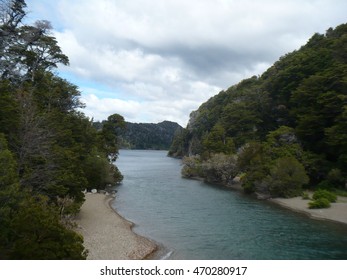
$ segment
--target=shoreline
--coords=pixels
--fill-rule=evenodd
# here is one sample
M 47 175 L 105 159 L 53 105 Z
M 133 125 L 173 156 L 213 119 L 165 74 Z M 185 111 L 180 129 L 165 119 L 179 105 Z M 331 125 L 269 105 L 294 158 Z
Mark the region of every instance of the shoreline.
M 87 260 L 131 260 L 160 259 L 164 251 L 164 247 L 152 240 L 144 237 L 138 234 L 133 231 L 134 224 L 121 216 L 111 205 L 115 198 L 108 195 L 97 193 L 98 194 L 87 193 L 85 196 L 85 201 L 75 219 L 77 225 L 76 231 L 82 235 L 84 239 L 84 245 L 88 252 Z M 277 198 L 267 199 L 268 202 L 295 212 L 306 215 L 309 218 L 338 223 L 347 226 L 347 197 L 339 197 L 337 203 L 332 203 L 330 208 L 318 209 L 309 209 L 308 204 L 309 200 L 305 200 L 301 197 L 287 198 Z M 228 187 L 236 191 L 243 191 L 237 183 Z
M 97 193 L 96 194 L 88 193 L 85 196 L 85 200 L 78 215 L 76 216 L 75 221 L 77 225 L 76 231 L 82 235 L 84 239 L 84 245 L 88 252 L 87 260 L 140 260 L 147 259 L 158 250 L 158 245 L 153 241 L 137 234 L 132 229 L 134 224 L 121 216 L 111 207 L 111 203 L 115 199 L 111 196 Z
M 264 200 L 270 203 L 276 204 L 278 206 L 305 215 L 309 218 L 319 220 L 332 222 L 342 224 L 347 227 L 347 197 L 338 196 L 337 203 L 332 203 L 330 208 L 315 209 L 311 209 L 307 206 L 310 200 L 304 200 L 300 195 L 299 197 L 289 198 L 274 198 L 264 199 L 256 198 L 259 200 Z M 224 184 L 216 184 L 227 188 L 245 194 L 241 185 L 238 177 L 236 177 L 231 184 L 226 185 Z M 190 179 L 205 182 L 204 178 L 200 177 L 192 176 L 194 177 L 185 177 L 186 179 Z
M 289 198 L 273 198 L 265 199 L 265 201 L 275 204 L 283 208 L 305 215 L 309 218 L 319 220 L 333 222 L 341 224 L 347 226 L 347 197 L 337 196 L 337 203 L 331 203 L 331 208 L 314 209 L 310 209 L 308 204 L 310 200 L 304 200 L 300 195 L 299 197 Z M 235 191 L 239 191 L 244 193 L 238 177 L 237 177 L 232 181 L 234 182 L 224 187 L 229 188 Z
M 268 199 L 269 202 L 298 213 L 304 214 L 310 218 L 318 220 L 333 222 L 341 224 L 347 226 L 347 198 L 338 196 L 338 199 L 336 203 L 331 203 L 331 208 L 313 209 L 308 208 L 308 202 L 311 200 L 305 200 L 301 197 L 287 198 L 276 198 Z

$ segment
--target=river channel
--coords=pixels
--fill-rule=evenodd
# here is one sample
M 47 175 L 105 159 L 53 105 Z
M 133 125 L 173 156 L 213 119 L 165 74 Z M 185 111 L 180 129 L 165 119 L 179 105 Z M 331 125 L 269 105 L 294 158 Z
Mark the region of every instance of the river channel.
M 317 221 L 265 201 L 261 201 L 240 192 L 194 180 L 182 179 L 180 172 L 182 166 L 180 160 L 168 157 L 166 151 L 121 150 L 116 164 L 124 176 L 123 182 L 117 189 L 117 198 L 112 205 L 118 213 L 135 224 L 134 231 L 157 242 L 163 246 L 161 257 L 169 259 L 248 259 L 262 260 L 293 259 L 297 260 L 306 259 L 347 259 L 347 227 L 342 225 L 324 221 Z

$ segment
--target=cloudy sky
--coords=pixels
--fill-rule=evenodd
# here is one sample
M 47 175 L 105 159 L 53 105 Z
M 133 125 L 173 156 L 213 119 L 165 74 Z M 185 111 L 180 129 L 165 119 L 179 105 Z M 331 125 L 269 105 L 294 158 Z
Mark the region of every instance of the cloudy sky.
M 347 1 L 341 0 L 169 0 L 27 0 L 29 15 L 28 20 L 32 22 L 40 18 L 51 21 L 55 30 L 54 33 L 63 51 L 70 58 L 70 67 L 59 67 L 60 76 L 79 86 L 82 93 L 82 99 L 86 105 L 85 114 L 97 120 L 102 120 L 114 113 L 122 114 L 128 122 L 159 122 L 165 120 L 175 121 L 186 127 L 191 111 L 196 109 L 210 97 L 245 78 L 260 74 L 275 62 L 279 57 L 300 47 L 316 32 L 323 33 L 329 28 L 346 22 Z

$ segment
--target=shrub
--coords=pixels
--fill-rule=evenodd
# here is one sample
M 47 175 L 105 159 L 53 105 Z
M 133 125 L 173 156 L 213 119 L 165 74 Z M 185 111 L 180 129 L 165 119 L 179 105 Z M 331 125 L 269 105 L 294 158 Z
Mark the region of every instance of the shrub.
M 181 171 L 182 176 L 188 178 L 195 177 L 199 177 L 201 173 L 201 161 L 199 156 L 191 156 L 189 157 L 184 157 L 183 160 L 183 165 L 184 165 Z
M 340 196 L 347 197 L 347 190 L 335 189 L 334 192 L 336 195 Z
M 273 197 L 286 197 L 286 198 L 298 196 L 302 193 L 302 186 L 307 183 L 308 183 L 309 179 L 306 174 L 304 166 L 297 160 L 293 157 L 284 157 L 276 160 L 274 166 L 270 169 L 270 174 L 267 178 L 267 184 L 268 182 L 270 192 Z
M 307 192 L 303 192 L 302 195 L 302 199 L 307 200 L 311 199 L 310 198 L 308 193 Z
M 336 202 L 337 198 L 337 196 L 329 191 L 321 189 L 320 189 L 316 191 L 315 192 L 313 195 L 313 199 L 316 200 L 323 198 L 328 200 L 330 202 Z
M 320 182 L 317 186 L 318 189 L 331 190 L 335 187 L 331 184 L 331 182 L 327 180 L 324 180 Z
M 237 163 L 237 159 L 235 155 L 227 155 L 221 153 L 217 154 L 213 154 L 210 159 L 202 163 L 202 170 L 203 176 L 207 182 L 215 182 L 227 185 L 232 182 L 232 180 L 238 173 Z
M 312 209 L 328 208 L 332 205 L 330 205 L 330 201 L 328 199 L 324 198 L 321 198 L 314 200 L 310 202 L 309 203 L 309 208 Z
M 338 188 L 344 186 L 345 180 L 340 169 L 335 168 L 331 170 L 330 170 L 327 176 L 327 180 L 335 187 Z

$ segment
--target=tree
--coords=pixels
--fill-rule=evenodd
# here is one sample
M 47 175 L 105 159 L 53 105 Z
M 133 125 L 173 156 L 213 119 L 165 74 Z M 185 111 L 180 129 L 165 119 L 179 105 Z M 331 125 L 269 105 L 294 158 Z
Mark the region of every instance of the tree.
M 208 134 L 203 141 L 203 145 L 205 152 L 206 150 L 209 154 L 216 153 L 220 153 L 231 154 L 235 152 L 235 146 L 232 138 L 226 136 L 225 130 L 221 124 L 217 123 L 211 130 Z
M 302 186 L 308 183 L 309 179 L 302 164 L 293 157 L 287 157 L 283 158 L 276 159 L 274 166 L 270 169 L 270 174 L 265 180 L 268 185 L 270 193 L 273 197 L 293 197 L 301 195 L 302 191 Z
M 51 32 L 51 24 L 46 21 L 39 21 L 32 25 L 25 25 L 22 20 L 26 15 L 26 1 L 16 0 L 0 0 L 0 213 L 0 259 L 85 259 L 86 255 L 83 245 L 83 237 L 71 230 L 72 226 L 65 217 L 77 212 L 84 200 L 83 190 L 95 185 L 119 182 L 122 177 L 116 166 L 108 161 L 109 152 L 117 153 L 116 139 L 108 138 L 104 141 L 101 134 L 93 127 L 92 123 L 79 109 L 84 105 L 79 101 L 80 93 L 76 86 L 55 75 L 52 71 L 59 63 L 68 64 L 68 59 L 62 52 Z M 113 116 L 105 126 L 110 130 L 122 117 Z
M 184 157 L 183 160 L 183 165 L 184 165 L 181 171 L 182 176 L 188 178 L 194 177 L 198 177 L 203 176 L 201 170 L 201 160 L 200 156 L 196 156 Z
M 337 167 L 344 171 L 345 175 L 347 172 L 347 116 L 347 105 L 345 105 L 341 114 L 337 119 L 336 123 L 330 127 L 325 129 L 326 138 L 326 142 L 329 146 L 330 150 L 333 151 L 336 156 L 337 160 Z
M 20 34 L 19 38 L 20 45 L 15 46 L 16 50 L 15 54 L 19 55 L 19 60 L 22 64 L 22 70 L 26 71 L 25 77 L 28 79 L 34 80 L 36 72 L 40 70 L 50 70 L 57 67 L 58 64 L 68 65 L 69 61 L 67 56 L 63 54 L 55 38 L 49 35 L 50 31 L 52 28 L 51 24 L 47 21 L 37 21 L 34 26 L 24 26 L 20 28 L 19 33 Z
M 188 148 L 188 144 L 186 140 L 187 139 L 186 135 L 189 133 L 188 130 L 180 127 L 178 127 L 175 132 L 173 138 L 168 154 L 170 156 L 181 158 L 182 157 L 187 153 Z
M 17 167 L 16 162 L 12 153 L 8 148 L 7 142 L 4 134 L 0 133 L 0 225 L 1 223 L 0 232 L 0 259 L 6 259 L 10 244 L 9 237 L 11 234 L 11 229 L 10 224 L 14 209 L 18 205 L 19 197 L 19 180 L 17 172 Z
M 121 115 L 117 114 L 113 114 L 107 118 L 107 121 L 104 121 L 101 133 L 102 138 L 104 145 L 104 149 L 106 153 L 106 155 L 110 158 L 111 162 L 115 162 L 118 156 L 118 150 L 119 150 L 117 134 L 118 134 L 120 130 L 125 129 L 125 124 L 126 126 L 124 119 Z
M 40 70 L 43 71 L 57 67 L 57 63 L 68 64 L 68 60 L 67 56 L 63 54 L 54 37 L 49 35 L 52 28 L 51 24 L 47 21 L 38 21 L 32 26 L 22 24 L 22 20 L 26 15 L 26 6 L 25 1 L 19 0 L 2 0 L 0 8 L 0 77 L 3 79 L 8 79 L 15 83 L 20 84 L 27 80 L 33 81 L 35 77 L 35 73 Z
M 86 253 L 83 246 L 83 238 L 79 235 L 71 230 L 64 227 L 61 222 L 59 214 L 55 205 L 49 203 L 48 197 L 31 193 L 26 190 L 19 190 L 19 179 L 17 173 L 16 163 L 12 154 L 8 149 L 4 136 L 0 133 L 0 240 L 0 259 L 86 259 Z
M 47 198 L 43 196 L 26 197 L 20 204 L 12 218 L 9 225 L 11 229 L 11 236 L 9 236 L 10 246 L 8 252 L 8 259 L 22 259 L 27 260 L 31 259 L 35 260 L 40 259 L 56 259 L 60 260 L 77 259 L 86 259 L 87 252 L 84 249 L 82 236 L 69 229 L 65 228 L 60 222 L 59 213 L 54 205 L 50 205 Z
M 18 183 L 17 165 L 14 158 L 12 152 L 8 149 L 8 145 L 4 134 L 0 133 L 0 191 L 10 186 Z
M 286 126 L 282 126 L 277 129 L 268 133 L 266 137 L 265 147 L 266 152 L 272 160 L 282 157 L 294 157 L 300 160 L 303 154 L 303 150 L 293 128 Z
M 264 180 L 269 173 L 270 168 L 272 163 L 271 159 L 266 151 L 265 144 L 257 142 L 249 142 L 239 149 L 238 153 L 238 157 L 237 164 L 240 171 L 245 173 L 244 174 L 241 181 L 243 189 L 247 193 L 253 193 L 255 192 L 264 194 L 269 195 L 268 187 L 264 184 Z
M 201 166 L 203 176 L 207 182 L 216 183 L 220 183 L 224 185 L 228 185 L 232 182 L 233 178 L 237 175 L 239 171 L 237 167 L 237 159 L 236 155 L 226 155 L 222 153 L 217 154 L 213 154 L 210 159 L 202 163 L 202 168 Z
M 24 0 L 1 0 L 0 3 L 0 23 L 3 27 L 0 34 L 2 36 L 6 35 L 6 33 L 7 29 L 12 30 L 14 30 L 19 24 L 22 21 L 26 14 L 25 12 L 26 4 Z

